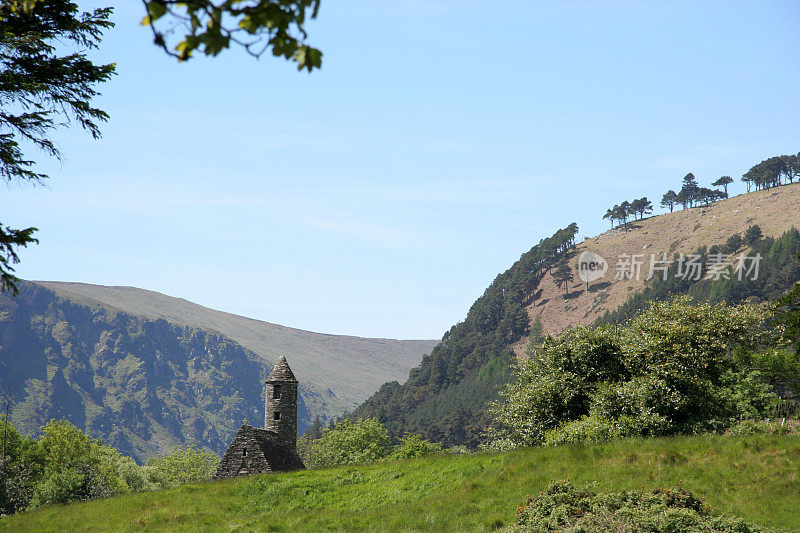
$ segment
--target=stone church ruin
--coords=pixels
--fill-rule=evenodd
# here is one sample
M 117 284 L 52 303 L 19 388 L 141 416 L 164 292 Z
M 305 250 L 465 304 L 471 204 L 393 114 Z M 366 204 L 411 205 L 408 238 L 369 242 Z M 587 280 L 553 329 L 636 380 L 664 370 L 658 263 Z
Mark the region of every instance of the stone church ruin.
M 266 380 L 265 418 L 264 429 L 256 428 L 245 424 L 237 431 L 214 476 L 215 480 L 261 473 L 290 471 L 306 468 L 296 451 L 297 431 L 297 395 L 298 383 L 285 358 L 281 356 Z

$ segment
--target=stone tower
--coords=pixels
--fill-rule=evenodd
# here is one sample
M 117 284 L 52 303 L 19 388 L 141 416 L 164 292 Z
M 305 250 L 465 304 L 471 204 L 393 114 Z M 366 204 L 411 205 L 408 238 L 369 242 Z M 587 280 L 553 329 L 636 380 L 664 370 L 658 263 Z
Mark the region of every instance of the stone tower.
M 297 414 L 297 393 L 298 383 L 284 357 L 280 357 L 266 381 L 265 420 L 265 428 L 261 429 L 244 425 L 238 430 L 221 461 L 213 479 L 220 479 L 272 472 L 285 472 L 306 468 L 296 450 Z
M 265 429 L 277 433 L 284 442 L 293 449 L 296 445 L 297 425 L 297 394 L 298 382 L 285 359 L 282 355 L 278 360 L 266 381 L 265 420 Z

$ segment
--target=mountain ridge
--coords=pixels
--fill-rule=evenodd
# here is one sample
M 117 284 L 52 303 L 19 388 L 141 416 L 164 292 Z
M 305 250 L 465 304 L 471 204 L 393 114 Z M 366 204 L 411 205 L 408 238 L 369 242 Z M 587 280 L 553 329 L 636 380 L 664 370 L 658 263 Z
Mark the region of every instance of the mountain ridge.
M 382 375 L 390 374 L 404 380 L 413 366 L 413 361 L 432 349 L 438 340 L 401 340 L 318 333 L 259 320 L 209 308 L 184 299 L 145 289 L 127 286 L 107 286 L 77 282 L 32 281 L 66 296 L 94 302 L 135 315 L 215 331 L 233 340 L 273 364 L 280 355 L 290 355 L 292 366 L 297 368 L 298 378 L 307 385 L 324 383 L 333 377 L 349 384 L 354 389 L 335 393 L 335 397 L 352 408 L 361 396 L 378 389 Z M 333 360 L 321 364 L 312 357 L 321 355 L 336 356 Z M 389 345 L 395 345 L 402 350 L 399 354 L 392 350 L 380 349 Z M 363 364 L 363 357 L 369 357 L 369 364 Z
M 279 355 L 287 356 L 300 381 L 298 423 L 301 432 L 318 416 L 324 421 L 353 408 L 388 378 L 406 380 L 409 369 L 438 341 L 403 341 L 317 334 L 221 312 L 158 293 L 133 288 L 123 289 L 76 283 L 22 281 L 18 298 L 0 293 L 0 385 L 10 387 L 12 399 L 11 421 L 26 433 L 35 435 L 49 418 L 63 418 L 141 461 L 156 453 L 164 453 L 179 444 L 196 444 L 222 453 L 236 429 L 246 420 L 260 424 L 263 419 L 263 380 Z M 198 316 L 190 316 L 199 309 L 204 311 Z

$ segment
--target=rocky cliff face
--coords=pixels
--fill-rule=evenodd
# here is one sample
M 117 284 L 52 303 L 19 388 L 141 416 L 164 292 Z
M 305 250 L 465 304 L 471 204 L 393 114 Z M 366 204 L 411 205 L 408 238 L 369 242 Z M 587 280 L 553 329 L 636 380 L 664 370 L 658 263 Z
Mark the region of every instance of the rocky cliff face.
M 222 454 L 242 422 L 258 423 L 263 416 L 263 379 L 268 371 L 268 365 L 242 346 L 216 332 L 129 315 L 113 308 L 78 304 L 36 284 L 24 282 L 18 299 L 0 293 L 0 386 L 10 389 L 12 400 L 11 420 L 23 433 L 34 434 L 51 418 L 67 419 L 85 431 L 140 461 L 155 453 L 167 451 L 177 444 L 199 444 Z M 305 422 L 310 416 L 301 396 L 298 417 Z

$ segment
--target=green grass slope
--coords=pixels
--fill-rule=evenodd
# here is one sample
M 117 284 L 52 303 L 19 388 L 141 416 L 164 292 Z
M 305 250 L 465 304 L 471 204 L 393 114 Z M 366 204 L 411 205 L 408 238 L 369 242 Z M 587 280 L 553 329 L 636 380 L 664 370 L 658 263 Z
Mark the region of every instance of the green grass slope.
M 789 531 L 800 531 L 800 436 L 758 436 L 740 437 L 692 437 L 623 441 L 600 445 L 526 449 L 500 455 L 439 457 L 246 478 L 184 487 L 171 491 L 138 494 L 67 506 L 56 506 L 0 520 L 0 531 L 139 531 L 144 530 L 211 531 L 488 531 L 512 524 L 517 506 L 555 479 L 570 479 L 577 485 L 593 484 L 599 491 L 681 486 L 704 498 L 718 512 L 736 515 L 752 522 Z

